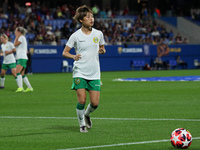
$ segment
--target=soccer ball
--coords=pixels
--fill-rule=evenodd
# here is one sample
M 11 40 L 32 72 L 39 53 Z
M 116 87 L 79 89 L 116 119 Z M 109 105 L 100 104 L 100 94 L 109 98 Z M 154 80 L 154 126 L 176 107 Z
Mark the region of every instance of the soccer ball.
M 183 128 L 179 128 L 175 130 L 174 130 L 171 135 L 171 142 L 174 147 L 179 148 L 185 149 L 189 147 L 191 145 L 192 141 L 192 136 L 189 131 Z

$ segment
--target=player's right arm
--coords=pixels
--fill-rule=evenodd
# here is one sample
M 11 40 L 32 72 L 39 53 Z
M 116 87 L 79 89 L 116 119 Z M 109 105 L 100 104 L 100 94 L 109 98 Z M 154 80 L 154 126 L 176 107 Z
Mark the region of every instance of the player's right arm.
M 81 57 L 81 55 L 79 54 L 74 55 L 69 53 L 71 49 L 69 46 L 65 46 L 65 48 L 62 54 L 64 56 L 62 57 L 74 59 L 76 61 L 78 61 Z

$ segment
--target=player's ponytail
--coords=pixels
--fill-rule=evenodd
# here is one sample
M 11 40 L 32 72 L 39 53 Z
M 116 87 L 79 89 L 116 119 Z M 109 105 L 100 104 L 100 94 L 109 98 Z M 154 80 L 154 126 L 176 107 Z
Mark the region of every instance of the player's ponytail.
M 17 27 L 17 29 L 21 34 L 25 36 L 26 32 L 27 32 L 25 28 L 21 27 Z

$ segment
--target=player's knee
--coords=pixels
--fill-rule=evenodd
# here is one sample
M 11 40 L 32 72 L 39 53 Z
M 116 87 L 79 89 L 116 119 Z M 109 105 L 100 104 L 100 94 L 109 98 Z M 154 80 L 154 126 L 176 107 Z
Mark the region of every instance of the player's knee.
M 2 72 L 1 73 L 1 77 L 4 77 L 5 74 Z
M 93 108 L 97 108 L 99 104 L 98 102 L 91 102 L 91 105 Z
M 79 98 L 81 99 L 78 99 L 78 102 L 83 105 L 85 105 L 86 101 L 87 100 L 83 98 Z

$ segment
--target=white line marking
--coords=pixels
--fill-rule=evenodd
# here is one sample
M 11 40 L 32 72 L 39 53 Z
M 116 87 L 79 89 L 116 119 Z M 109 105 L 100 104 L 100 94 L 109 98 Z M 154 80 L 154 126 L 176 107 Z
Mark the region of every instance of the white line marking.
M 200 122 L 200 119 L 173 119 L 167 118 L 169 119 L 161 118 L 93 118 L 91 119 L 98 120 L 115 120 L 124 121 L 124 120 L 131 121 L 141 121 L 139 120 L 146 121 L 189 121 Z M 78 118 L 76 117 L 34 117 L 18 116 L 0 116 L 0 119 L 69 119 L 73 120 Z
M 164 142 L 168 142 L 171 140 L 168 140 L 164 139 L 166 140 L 162 140 L 148 141 L 137 142 L 127 143 L 121 143 L 117 144 L 103 145 L 96 146 L 82 147 L 73 148 L 63 149 L 56 149 L 59 150 L 71 150 L 86 149 L 93 149 L 98 148 L 113 147 L 118 146 L 133 145 L 143 144 L 156 143 Z M 196 139 L 200 139 L 200 137 L 194 137 L 196 138 L 192 138 L 192 140 Z

